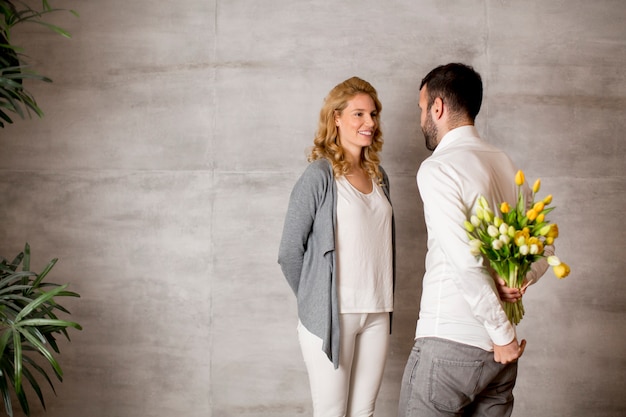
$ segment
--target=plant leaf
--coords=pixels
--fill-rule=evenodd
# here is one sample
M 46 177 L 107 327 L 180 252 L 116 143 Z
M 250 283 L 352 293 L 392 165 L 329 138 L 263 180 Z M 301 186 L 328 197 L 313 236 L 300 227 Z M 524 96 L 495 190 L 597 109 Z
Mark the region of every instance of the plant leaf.
M 24 337 L 26 339 L 46 358 L 55 372 L 56 375 L 59 380 L 62 381 L 63 372 L 60 366 L 56 360 L 53 356 L 39 340 L 30 333 L 24 329 L 17 329 Z
M 82 327 L 78 323 L 64 320 L 44 319 L 27 319 L 21 321 L 15 325 L 16 327 L 33 326 L 56 326 L 65 328 L 66 327 L 72 327 L 82 331 Z
M 33 282 L 33 287 L 38 287 L 41 282 L 54 266 L 57 262 L 59 258 L 54 258 L 53 261 L 52 259 L 40 274 L 39 273 L 37 279 Z
M 30 260 L 31 256 L 30 245 L 27 243 L 25 243 L 24 253 L 23 264 L 23 271 L 30 271 Z
M 18 396 L 22 390 L 21 382 L 22 376 L 22 349 L 20 333 L 18 329 L 13 329 L 12 334 L 13 332 L 14 362 L 14 387 L 15 391 Z
M 57 294 L 65 289 L 69 284 L 64 284 L 50 291 L 44 293 L 30 303 L 26 306 L 24 308 L 16 318 L 16 322 L 21 320 L 28 315 L 34 310 L 57 295 Z
M 12 328 L 8 328 L 3 331 L 1 336 L 0 337 L 0 358 L 4 357 L 4 352 L 8 342 L 12 334 Z
M 13 417 L 12 404 L 10 392 L 8 386 L 4 372 L 0 377 L 0 390 L 2 394 L 6 412 L 9 417 Z
M 23 367 L 23 374 L 26 379 L 29 383 L 31 387 L 35 392 L 40 401 L 41 404 L 44 409 L 46 409 L 45 403 L 41 389 L 38 383 L 30 371 L 27 367 Z M 24 360 L 26 361 L 27 357 L 23 356 Z M 30 366 L 33 366 L 32 362 Z

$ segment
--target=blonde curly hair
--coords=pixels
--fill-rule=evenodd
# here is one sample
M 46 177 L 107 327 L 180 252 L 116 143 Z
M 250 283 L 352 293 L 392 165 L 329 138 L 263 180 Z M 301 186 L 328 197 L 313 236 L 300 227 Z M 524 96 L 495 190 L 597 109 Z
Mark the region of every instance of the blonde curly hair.
M 338 129 L 335 122 L 335 112 L 341 113 L 348 106 L 348 101 L 359 94 L 367 94 L 373 99 L 377 113 L 373 117 L 376 122 L 376 128 L 371 145 L 362 149 L 360 164 L 372 178 L 382 181 L 382 174 L 379 168 L 380 160 L 378 153 L 382 150 L 383 143 L 382 132 L 380 128 L 380 116 L 382 105 L 373 86 L 368 82 L 357 77 L 352 77 L 335 86 L 329 93 L 320 112 L 318 127 L 314 140 L 314 144 L 308 156 L 308 162 L 323 158 L 325 158 L 331 163 L 335 177 L 346 175 L 351 167 L 345 156 L 345 152 L 338 141 Z

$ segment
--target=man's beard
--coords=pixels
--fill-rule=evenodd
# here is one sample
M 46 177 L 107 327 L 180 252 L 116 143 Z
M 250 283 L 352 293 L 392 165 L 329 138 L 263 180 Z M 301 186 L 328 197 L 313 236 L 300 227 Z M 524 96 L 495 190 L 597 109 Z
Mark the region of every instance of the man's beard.
M 434 120 L 432 119 L 432 115 L 429 114 L 425 123 L 422 127 L 422 131 L 425 139 L 425 145 L 428 150 L 433 151 L 435 150 L 438 144 L 437 142 L 438 130 L 437 126 L 434 124 Z

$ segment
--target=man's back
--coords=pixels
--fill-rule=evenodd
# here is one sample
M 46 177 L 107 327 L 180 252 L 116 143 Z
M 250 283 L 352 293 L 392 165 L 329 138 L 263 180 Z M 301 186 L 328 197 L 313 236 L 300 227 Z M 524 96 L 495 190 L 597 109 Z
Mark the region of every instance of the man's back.
M 492 207 L 498 207 L 503 200 L 515 204 L 517 191 L 514 179 L 516 168 L 505 153 L 481 140 L 473 126 L 465 126 L 447 133 L 431 157 L 423 162 L 417 176 L 419 189 L 424 203 L 424 212 L 428 233 L 428 249 L 419 320 L 416 333 L 417 337 L 432 336 L 439 337 L 482 348 L 490 351 L 494 340 L 510 340 L 512 329 L 499 303 L 492 280 L 483 267 L 481 259 L 471 255 L 463 222 L 469 218 L 479 197 L 483 195 Z

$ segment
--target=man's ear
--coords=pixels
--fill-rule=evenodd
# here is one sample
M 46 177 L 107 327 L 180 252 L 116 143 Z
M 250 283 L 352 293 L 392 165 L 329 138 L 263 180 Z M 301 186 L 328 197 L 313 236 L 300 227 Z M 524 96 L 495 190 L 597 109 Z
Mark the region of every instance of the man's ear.
M 432 104 L 431 109 L 432 116 L 434 120 L 438 120 L 443 116 L 444 108 L 444 104 L 442 98 L 438 97 L 436 97 Z

